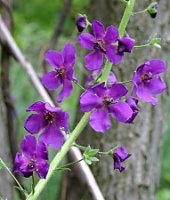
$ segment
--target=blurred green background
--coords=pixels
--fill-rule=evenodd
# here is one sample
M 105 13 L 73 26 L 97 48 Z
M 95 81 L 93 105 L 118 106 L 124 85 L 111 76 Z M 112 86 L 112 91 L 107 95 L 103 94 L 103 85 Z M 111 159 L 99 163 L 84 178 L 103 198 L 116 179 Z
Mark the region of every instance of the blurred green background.
M 41 75 L 42 71 L 41 63 L 43 54 L 43 49 L 45 49 L 53 33 L 56 22 L 59 15 L 63 6 L 63 0 L 47 0 L 34 0 L 36 1 L 30 0 L 31 1 L 23 0 L 15 0 L 13 6 L 14 27 L 14 31 L 13 33 L 16 41 L 28 59 L 33 65 L 38 73 Z M 19 64 L 12 60 L 11 75 L 11 87 L 13 99 L 17 110 L 18 122 L 18 142 L 22 138 L 25 133 L 23 127 L 23 123 L 27 115 L 25 111 L 26 107 L 34 101 L 40 100 L 39 96 L 35 90 L 31 85 L 27 77 L 21 69 Z M 170 144 L 169 146 L 170 138 L 170 125 L 167 120 L 164 138 L 162 157 L 161 166 L 161 176 L 159 189 L 157 193 L 157 200 L 170 200 Z M 70 41 L 73 33 L 75 29 L 75 16 L 79 13 L 86 13 L 89 2 L 89 0 L 83 1 L 77 0 L 73 0 L 71 10 L 66 20 L 63 30 L 56 48 L 59 50 L 61 49 L 65 41 Z M 56 199 L 59 192 L 61 175 L 61 172 L 56 172 L 56 176 L 54 176 L 49 185 L 43 193 L 40 199 L 42 200 L 46 200 L 47 198 L 51 200 Z M 65 101 L 63 105 L 63 109 L 68 110 L 73 117 L 74 115 L 74 109 L 76 106 L 74 93 L 69 99 Z M 70 101 L 71 101 L 73 106 L 70 106 Z M 29 185 L 27 181 L 29 190 Z M 169 119 L 169 115 L 167 119 Z M 170 104 L 169 107 L 170 110 Z

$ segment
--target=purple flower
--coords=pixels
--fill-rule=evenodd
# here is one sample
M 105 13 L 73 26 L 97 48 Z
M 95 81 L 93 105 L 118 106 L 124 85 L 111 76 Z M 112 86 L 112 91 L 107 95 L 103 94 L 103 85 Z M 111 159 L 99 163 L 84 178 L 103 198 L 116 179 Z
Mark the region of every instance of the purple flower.
M 104 132 L 110 128 L 111 127 L 111 123 L 109 117 L 109 113 L 116 121 L 121 122 L 125 122 L 131 117 L 133 113 L 132 110 L 129 105 L 125 102 L 119 102 L 120 98 L 126 95 L 128 91 L 126 87 L 122 84 L 116 83 L 110 86 L 106 86 L 104 85 L 106 84 L 102 83 L 91 88 L 87 91 L 82 94 L 80 98 L 80 105 L 81 109 L 83 112 L 87 112 L 92 111 L 92 113 L 90 116 L 89 124 L 95 131 L 100 132 Z
M 22 141 L 21 140 L 20 147 L 23 153 L 17 153 L 15 158 L 14 173 L 18 173 L 19 171 L 24 177 L 28 177 L 34 174 L 32 173 L 35 172 L 39 175 L 40 178 L 45 178 L 48 172 L 49 166 L 46 160 L 48 160 L 48 152 L 45 144 L 42 142 L 41 141 L 37 142 L 35 137 L 31 135 L 26 135 Z
M 76 18 L 76 22 L 77 28 L 79 32 L 83 32 L 84 28 L 85 29 L 87 25 L 86 17 L 82 15 L 80 15 Z
M 121 173 L 124 169 L 125 171 L 125 169 L 124 165 L 123 167 L 121 163 L 123 162 L 131 156 L 131 154 L 129 154 L 124 146 L 120 146 L 116 148 L 113 154 L 114 165 L 114 169 L 118 169 Z
M 85 88 L 87 88 L 87 89 L 91 87 L 96 83 L 95 80 L 99 75 L 98 71 L 96 72 L 97 71 L 93 71 L 93 73 L 89 75 L 85 83 Z M 112 84 L 116 83 L 117 81 L 115 74 L 112 72 L 110 72 L 108 77 L 107 82 L 109 85 Z
M 124 55 L 124 52 L 132 53 L 131 52 L 134 46 L 135 41 L 134 39 L 129 37 L 129 35 L 125 35 L 127 36 L 118 39 L 118 47 L 117 49 L 118 53 Z
M 63 87 L 60 93 L 59 93 L 57 101 L 60 102 L 71 94 L 72 90 L 72 81 L 76 79 L 74 78 L 73 73 L 73 68 L 75 61 L 75 47 L 71 43 L 67 43 L 64 48 L 61 52 L 58 52 L 54 50 L 50 50 L 46 53 L 45 58 L 48 63 L 52 66 L 54 67 L 54 71 L 52 71 L 48 73 L 43 76 L 42 81 L 43 84 L 47 89 L 52 90 L 56 89 L 60 86 L 63 85 Z
M 135 71 L 132 79 L 134 86 L 133 92 L 143 101 L 145 102 L 149 102 L 155 105 L 158 101 L 153 95 L 159 94 L 163 92 L 165 90 L 166 86 L 166 85 L 161 79 L 159 75 L 160 74 L 164 72 L 165 72 L 166 68 L 165 64 L 162 60 L 158 59 L 153 59 L 139 66 L 136 71 Z
M 95 19 L 92 23 L 92 27 L 93 35 L 92 35 L 88 33 L 83 33 L 79 35 L 78 41 L 82 47 L 92 51 L 92 53 L 88 54 L 85 58 L 85 64 L 88 70 L 94 70 L 101 69 L 103 63 L 104 55 L 111 63 L 115 64 L 119 64 L 121 60 L 123 55 L 118 53 L 116 45 L 112 44 L 118 41 L 119 34 L 117 28 L 111 25 L 112 26 L 107 27 L 106 32 L 103 25 L 103 24 L 96 20 Z
M 27 112 L 35 112 L 29 116 L 26 120 L 24 126 L 24 127 L 29 133 L 34 134 L 40 132 L 41 129 L 42 131 L 40 137 L 39 135 L 39 140 L 43 142 L 47 145 L 51 145 L 53 148 L 58 149 L 61 147 L 64 141 L 64 137 L 61 131 L 62 128 L 66 133 L 68 130 L 68 119 L 69 117 L 67 113 L 62 111 L 60 108 L 56 107 L 51 107 L 49 103 L 45 103 L 40 101 L 34 103 L 28 107 Z
M 138 102 L 138 99 L 134 97 L 128 97 L 125 102 L 128 103 L 131 108 L 133 112 L 132 117 L 131 115 L 131 119 L 130 117 L 126 122 L 127 123 L 133 123 L 133 122 L 137 115 L 139 111 L 138 104 L 137 106 Z

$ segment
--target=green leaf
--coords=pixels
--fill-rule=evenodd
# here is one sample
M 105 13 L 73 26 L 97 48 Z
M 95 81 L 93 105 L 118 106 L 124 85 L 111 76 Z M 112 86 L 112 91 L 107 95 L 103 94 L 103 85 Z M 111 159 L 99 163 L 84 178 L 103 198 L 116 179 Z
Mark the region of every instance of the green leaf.
M 150 45 L 156 47 L 157 48 L 161 48 L 161 45 L 159 44 L 161 40 L 161 38 L 154 37 L 154 39 L 153 37 L 149 43 Z
M 99 151 L 99 149 L 92 149 L 89 145 L 85 150 L 84 154 L 83 152 L 84 161 L 89 165 L 93 164 L 92 163 L 92 162 L 96 162 L 99 161 L 98 158 L 95 157 Z

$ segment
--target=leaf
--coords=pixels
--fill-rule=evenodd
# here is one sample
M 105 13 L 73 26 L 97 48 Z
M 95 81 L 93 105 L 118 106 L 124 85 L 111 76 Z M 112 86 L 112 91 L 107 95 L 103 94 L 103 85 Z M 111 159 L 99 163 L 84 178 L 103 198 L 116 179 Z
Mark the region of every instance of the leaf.
M 84 154 L 83 152 L 84 161 L 89 165 L 93 164 L 92 163 L 92 162 L 96 162 L 100 160 L 99 159 L 95 157 L 99 151 L 99 149 L 92 149 L 89 145 L 85 150 Z
M 161 45 L 159 44 L 161 40 L 161 38 L 158 38 L 154 37 L 154 39 L 153 37 L 149 43 L 150 45 L 156 47 L 157 48 L 161 48 Z

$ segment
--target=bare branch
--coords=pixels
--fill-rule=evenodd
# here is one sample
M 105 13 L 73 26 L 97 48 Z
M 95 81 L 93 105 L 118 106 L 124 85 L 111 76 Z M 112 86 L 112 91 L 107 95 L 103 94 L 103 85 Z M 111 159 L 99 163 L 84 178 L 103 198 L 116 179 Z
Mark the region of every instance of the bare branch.
M 37 91 L 43 99 L 43 100 L 48 102 L 52 105 L 54 106 L 54 104 L 53 102 L 42 85 L 33 67 L 30 62 L 27 61 L 25 57 L 22 53 L 12 37 L 10 33 L 4 23 L 1 17 L 0 18 L 0 36 L 1 42 L 6 43 L 10 49 L 15 58 L 16 58 L 21 65 L 23 69 L 26 73 L 30 79 Z M 82 160 L 80 165 L 79 163 L 79 167 L 81 171 L 84 176 L 84 179 L 89 187 L 89 188 L 92 193 L 95 200 L 104 200 L 104 198 L 90 169 L 87 164 L 83 161 Z M 80 150 L 74 147 L 73 149 L 73 146 L 70 150 L 70 152 L 72 155 L 75 161 L 80 159 L 80 156 L 82 159 L 82 156 Z

